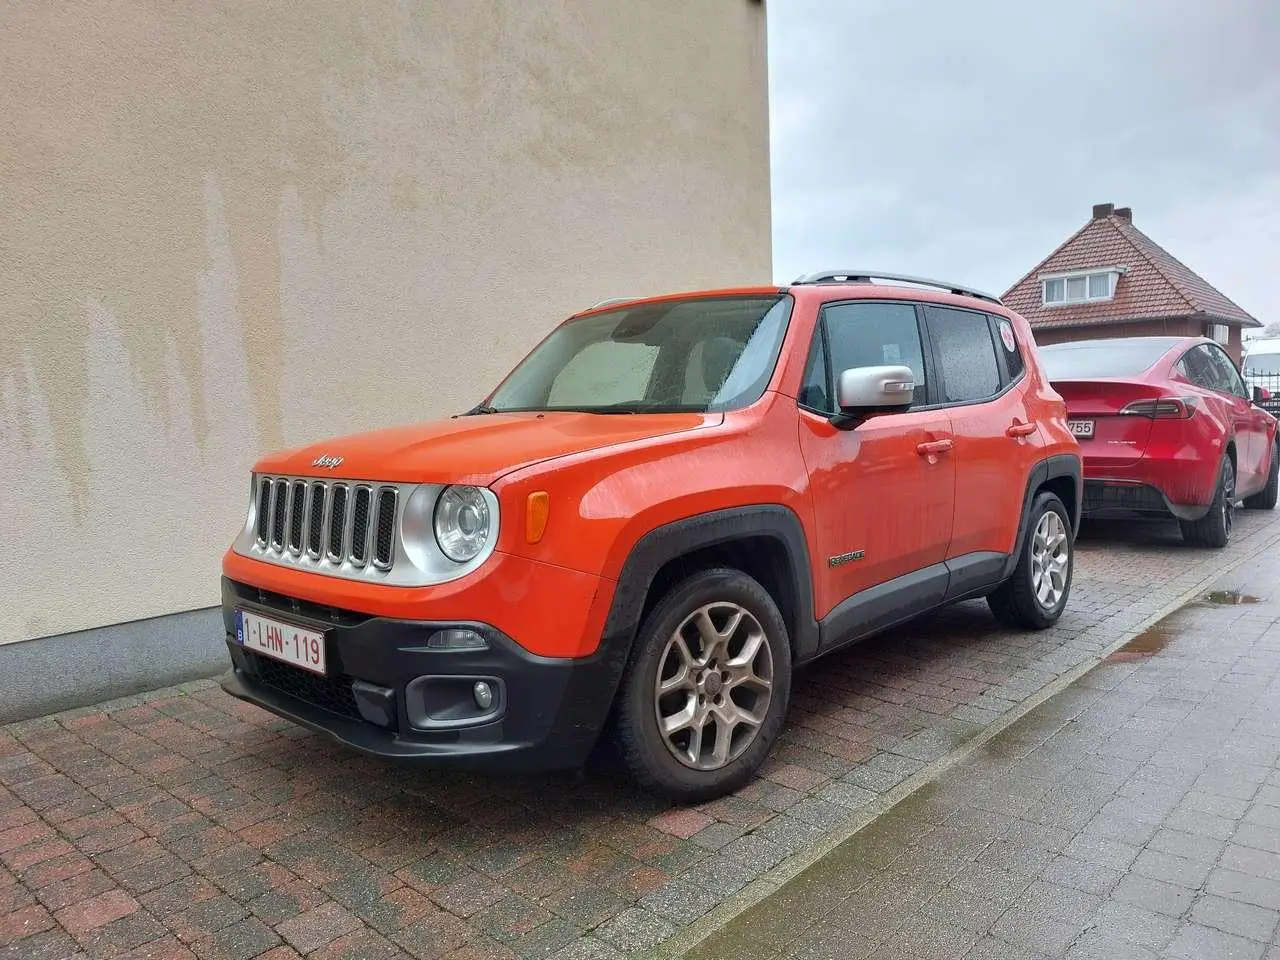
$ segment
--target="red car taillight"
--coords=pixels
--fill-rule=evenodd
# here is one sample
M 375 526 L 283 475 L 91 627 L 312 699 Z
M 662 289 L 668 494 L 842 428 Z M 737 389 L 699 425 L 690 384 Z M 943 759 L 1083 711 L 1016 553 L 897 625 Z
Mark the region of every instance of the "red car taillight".
M 1120 410 L 1123 415 L 1143 416 L 1153 419 L 1188 419 L 1194 414 L 1197 400 L 1193 397 L 1176 397 L 1134 401 Z

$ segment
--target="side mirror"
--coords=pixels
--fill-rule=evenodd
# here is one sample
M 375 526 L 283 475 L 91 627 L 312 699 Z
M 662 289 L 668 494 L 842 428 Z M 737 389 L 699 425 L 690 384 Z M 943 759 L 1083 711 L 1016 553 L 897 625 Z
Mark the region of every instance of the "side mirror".
M 1264 388 L 1256 385 L 1252 387 L 1252 402 L 1256 404 L 1260 404 L 1271 399 L 1271 392 Z
M 837 405 L 844 414 L 891 408 L 907 407 L 913 402 L 915 385 L 914 376 L 910 368 L 904 365 L 884 365 L 853 368 L 842 371 L 839 376 L 837 390 Z

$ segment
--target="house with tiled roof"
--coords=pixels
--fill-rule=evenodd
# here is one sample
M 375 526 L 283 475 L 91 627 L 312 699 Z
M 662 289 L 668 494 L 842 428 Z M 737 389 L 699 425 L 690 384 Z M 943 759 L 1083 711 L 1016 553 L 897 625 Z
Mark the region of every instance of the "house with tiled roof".
M 1107 203 L 1094 206 L 1091 219 L 1006 292 L 1002 301 L 1028 319 L 1040 344 L 1099 338 L 1157 335 L 1208 336 L 1221 343 L 1238 364 L 1242 354 L 1242 329 L 1263 326 L 1260 322 L 1133 225 L 1132 209 Z

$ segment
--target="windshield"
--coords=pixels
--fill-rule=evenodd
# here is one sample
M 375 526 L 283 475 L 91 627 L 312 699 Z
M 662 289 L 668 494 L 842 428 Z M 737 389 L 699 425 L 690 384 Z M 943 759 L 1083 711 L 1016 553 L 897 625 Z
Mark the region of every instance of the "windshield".
M 1261 354 L 1257 355 L 1250 355 L 1245 358 L 1243 365 L 1245 375 L 1253 375 L 1258 374 L 1265 375 L 1280 374 L 1280 354 Z
M 541 343 L 509 376 L 478 411 L 492 412 L 569 410 L 608 413 L 720 411 L 745 406 L 761 397 L 773 372 L 791 312 L 792 297 L 784 295 L 757 295 L 672 300 L 613 309 L 565 323 Z
M 1142 374 L 1177 342 L 1176 338 L 1137 338 L 1054 344 L 1037 348 L 1048 380 L 1058 380 L 1135 377 Z

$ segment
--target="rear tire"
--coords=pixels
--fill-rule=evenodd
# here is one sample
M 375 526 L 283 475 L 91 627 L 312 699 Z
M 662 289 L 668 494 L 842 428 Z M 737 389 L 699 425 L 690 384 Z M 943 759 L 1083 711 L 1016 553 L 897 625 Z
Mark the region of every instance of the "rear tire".
M 623 760 L 639 785 L 684 804 L 716 799 L 746 784 L 763 764 L 784 725 L 791 683 L 791 649 L 786 625 L 773 598 L 756 580 L 739 571 L 722 568 L 699 571 L 674 586 L 647 615 L 637 636 L 620 689 L 615 732 Z
M 1218 484 L 1208 512 L 1196 521 L 1179 521 L 1185 542 L 1215 549 L 1222 549 L 1229 543 L 1234 523 L 1235 491 L 1235 470 L 1229 456 L 1224 455 L 1221 462 Z
M 1278 490 L 1280 486 L 1280 435 L 1273 443 L 1273 447 L 1267 485 L 1260 492 L 1249 497 L 1244 500 L 1244 508 L 1256 510 L 1271 510 L 1276 506 Z
M 1069 514 L 1060 498 L 1051 492 L 1043 491 L 1035 497 L 1014 575 L 986 598 L 992 613 L 1001 624 L 1008 627 L 1031 630 L 1045 630 L 1058 621 L 1069 597 L 1074 567 L 1074 542 Z

